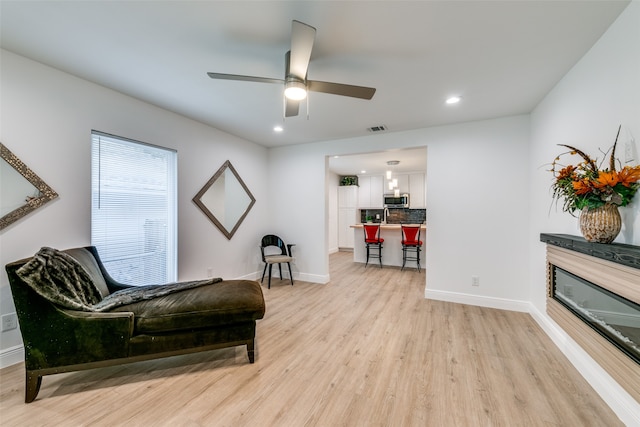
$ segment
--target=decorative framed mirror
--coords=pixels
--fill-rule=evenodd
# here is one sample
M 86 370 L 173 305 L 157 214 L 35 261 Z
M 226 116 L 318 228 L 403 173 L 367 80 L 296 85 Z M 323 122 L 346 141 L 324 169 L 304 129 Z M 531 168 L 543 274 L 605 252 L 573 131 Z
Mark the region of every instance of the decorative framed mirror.
M 59 195 L 41 179 L 4 145 L 0 142 L 0 230 L 54 199 Z
M 255 199 L 228 159 L 197 194 L 193 199 L 195 203 L 229 240 L 231 239 L 255 203 Z

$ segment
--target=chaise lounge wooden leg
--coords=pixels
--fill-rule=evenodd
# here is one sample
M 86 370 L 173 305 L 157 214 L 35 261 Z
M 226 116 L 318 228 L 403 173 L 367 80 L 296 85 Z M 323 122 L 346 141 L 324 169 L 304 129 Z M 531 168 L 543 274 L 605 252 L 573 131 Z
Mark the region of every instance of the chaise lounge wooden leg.
M 40 376 L 31 371 L 26 370 L 26 378 L 25 385 L 26 383 L 25 396 L 25 403 L 30 403 L 34 401 L 39 391 L 41 384 L 42 380 L 42 376 Z
M 251 340 L 247 342 L 247 352 L 250 363 L 254 363 L 255 359 L 255 353 L 254 344 L 254 340 Z

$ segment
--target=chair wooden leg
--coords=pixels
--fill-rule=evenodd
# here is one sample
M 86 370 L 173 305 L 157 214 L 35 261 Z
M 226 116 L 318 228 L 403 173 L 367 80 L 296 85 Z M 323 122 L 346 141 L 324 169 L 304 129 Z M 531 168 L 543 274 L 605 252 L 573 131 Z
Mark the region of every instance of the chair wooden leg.
M 263 283 L 265 275 L 267 268 L 267 263 L 265 263 L 261 280 L 261 283 Z
M 27 370 L 26 373 L 25 382 L 26 386 L 25 391 L 25 403 L 30 403 L 34 401 L 39 391 L 41 384 L 42 380 L 42 376 L 40 376 L 32 372 Z
M 250 363 L 254 363 L 255 359 L 255 350 L 254 346 L 255 346 L 254 342 L 255 340 L 253 339 L 247 342 L 247 352 L 249 360 Z
M 273 264 L 269 264 L 269 270 L 268 285 L 268 289 L 270 289 L 271 281 L 272 272 L 272 268 Z
M 378 256 L 380 267 L 381 269 L 382 267 L 382 245 L 380 244 L 378 244 Z
M 291 283 L 293 287 L 293 277 L 291 267 L 289 261 L 287 264 L 288 266 L 290 277 Z
M 278 263 L 280 277 L 281 281 L 283 278 L 282 274 L 282 270 L 281 263 Z

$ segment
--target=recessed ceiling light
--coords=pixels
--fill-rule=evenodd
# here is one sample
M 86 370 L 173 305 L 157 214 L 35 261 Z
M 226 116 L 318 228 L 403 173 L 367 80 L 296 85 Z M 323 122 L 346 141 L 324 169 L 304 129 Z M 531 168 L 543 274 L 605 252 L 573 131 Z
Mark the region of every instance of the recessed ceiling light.
M 361 170 L 361 174 L 365 174 L 366 172 L 366 170 Z
M 451 96 L 453 97 L 449 97 L 446 101 L 447 104 L 455 104 L 460 102 L 461 101 L 461 97 L 457 96 Z
M 281 126 L 276 126 L 272 129 L 276 132 L 281 132 L 283 131 L 283 127 Z

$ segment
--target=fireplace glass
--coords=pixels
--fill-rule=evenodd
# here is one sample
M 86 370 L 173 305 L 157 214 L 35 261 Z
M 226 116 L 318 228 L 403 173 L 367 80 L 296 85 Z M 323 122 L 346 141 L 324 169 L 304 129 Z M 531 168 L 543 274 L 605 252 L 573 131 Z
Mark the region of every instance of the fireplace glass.
M 552 297 L 572 312 L 579 318 L 629 356 L 640 365 L 640 305 L 637 304 L 555 266 L 552 266 Z

